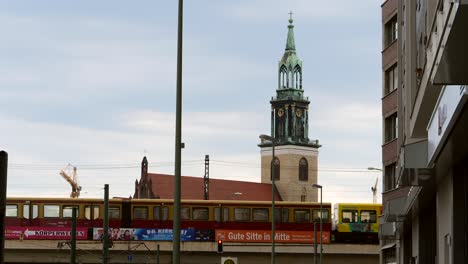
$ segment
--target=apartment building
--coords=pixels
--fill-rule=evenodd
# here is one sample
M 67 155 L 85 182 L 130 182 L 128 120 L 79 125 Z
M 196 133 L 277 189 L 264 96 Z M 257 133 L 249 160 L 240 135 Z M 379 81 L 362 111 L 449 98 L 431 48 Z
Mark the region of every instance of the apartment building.
M 382 5 L 382 26 L 383 40 L 382 63 L 383 94 L 382 101 L 383 129 L 382 161 L 384 170 L 383 212 L 380 229 L 381 249 L 381 263 L 468 263 L 468 106 L 468 27 L 468 0 L 387 0 Z

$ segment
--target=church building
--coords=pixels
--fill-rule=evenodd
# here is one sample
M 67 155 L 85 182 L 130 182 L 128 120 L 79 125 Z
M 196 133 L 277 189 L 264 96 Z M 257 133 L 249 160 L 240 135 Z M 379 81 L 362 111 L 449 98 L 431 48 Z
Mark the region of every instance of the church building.
M 300 201 L 317 202 L 317 189 L 312 188 L 312 184 L 317 184 L 318 149 L 320 146 L 317 140 L 309 140 L 309 101 L 304 95 L 302 83 L 302 62 L 296 53 L 293 21 L 290 17 L 285 51 L 278 65 L 278 82 L 275 95 L 270 102 L 271 106 L 271 135 L 274 139 L 275 158 L 273 163 L 273 147 L 272 142 L 263 141 L 258 145 L 261 149 L 261 183 L 215 179 L 209 179 L 207 187 L 203 177 L 195 177 L 181 176 L 181 199 L 202 199 L 219 200 L 239 200 L 270 201 L 272 196 L 271 176 L 273 167 L 275 178 L 275 201 Z M 135 191 L 134 198 L 165 199 L 172 199 L 174 188 L 174 175 L 148 173 L 148 162 L 145 156 L 142 162 L 141 178 L 135 182 Z

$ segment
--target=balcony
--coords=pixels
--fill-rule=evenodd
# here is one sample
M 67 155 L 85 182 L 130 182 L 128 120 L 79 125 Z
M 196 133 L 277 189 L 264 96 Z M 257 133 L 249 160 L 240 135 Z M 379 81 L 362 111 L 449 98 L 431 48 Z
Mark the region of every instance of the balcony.
M 383 97 L 382 100 L 382 115 L 385 116 L 386 116 L 391 113 L 397 111 L 398 104 L 397 89 L 396 89 L 391 92 Z
M 384 23 L 396 13 L 398 8 L 398 0 L 388 0 L 384 2 L 381 7 L 382 9 L 382 22 Z
M 398 154 L 397 147 L 398 139 L 396 138 L 386 143 L 382 146 L 382 161 L 384 165 L 387 165 L 393 163 L 397 161 L 397 152 Z
M 395 40 L 386 47 L 385 48 L 382 52 L 382 68 L 385 69 L 386 69 L 392 65 L 396 62 L 397 62 L 397 56 L 398 52 L 397 47 L 398 47 L 397 40 Z
M 430 79 L 434 84 L 459 85 L 468 84 L 468 76 L 465 71 L 468 67 L 468 36 L 467 32 L 468 18 L 468 0 L 461 0 L 457 1 L 449 0 L 440 0 L 437 12 L 434 18 L 430 40 L 430 45 L 432 48 L 432 54 L 434 61 L 432 72 Z

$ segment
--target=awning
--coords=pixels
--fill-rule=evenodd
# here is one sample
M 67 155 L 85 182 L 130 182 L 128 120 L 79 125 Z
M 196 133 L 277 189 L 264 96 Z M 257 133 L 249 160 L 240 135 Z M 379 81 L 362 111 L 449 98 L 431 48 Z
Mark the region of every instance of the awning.
M 379 226 L 379 239 L 382 240 L 396 240 L 397 238 L 397 229 L 398 223 L 394 222 L 386 223 L 387 222 L 382 223 L 382 221 Z
M 381 247 L 380 249 L 381 251 L 387 249 L 391 248 L 396 247 L 396 243 L 390 243 L 388 244 L 387 244 Z
M 403 222 L 412 207 L 414 202 L 421 190 L 422 186 L 405 186 L 383 193 L 384 211 L 384 221 L 388 223 L 391 222 Z

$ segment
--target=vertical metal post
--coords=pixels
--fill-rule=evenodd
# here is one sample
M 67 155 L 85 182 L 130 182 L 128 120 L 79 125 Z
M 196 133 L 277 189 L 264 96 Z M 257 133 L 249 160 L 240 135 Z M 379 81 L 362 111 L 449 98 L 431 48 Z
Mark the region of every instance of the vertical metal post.
M 109 219 L 108 215 L 109 201 L 109 185 L 105 183 L 104 191 L 105 189 L 104 200 L 104 213 L 103 234 L 103 264 L 107 264 L 108 262 L 109 239 L 108 231 L 109 229 Z M 93 208 L 90 209 L 93 210 Z
M 271 176 L 272 174 L 272 228 L 271 226 L 272 232 L 272 239 L 271 260 L 271 264 L 275 264 L 275 161 L 276 163 L 275 156 L 275 138 L 273 138 L 272 143 L 272 158 L 273 162 L 271 167 L 272 171 Z
M 159 264 L 160 264 L 160 246 L 158 243 L 157 248 L 156 263 Z
M 323 236 L 322 221 L 323 215 L 322 206 L 322 202 L 323 186 L 320 189 L 320 264 L 322 264 L 322 260 L 323 244 L 322 239 L 323 241 Z
M 314 264 L 317 264 L 317 237 L 316 222 L 314 218 L 314 220 Z
M 8 154 L 4 151 L 0 151 L 0 232 L 0 264 L 4 264 L 4 258 L 5 236 L 4 232 L 5 228 L 5 223 L 4 221 L 6 213 L 6 204 L 7 182 L 7 178 L 8 158 Z
M 177 79 L 176 84 L 177 88 L 176 97 L 176 127 L 175 150 L 175 163 L 174 196 L 174 205 L 173 228 L 173 249 L 172 264 L 180 264 L 180 227 L 181 223 L 180 218 L 180 211 L 181 195 L 180 191 L 181 187 L 181 154 L 182 144 L 181 140 L 182 122 L 182 50 L 183 44 L 182 40 L 183 34 L 183 0 L 179 0 L 178 13 L 178 31 L 177 54 Z
M 77 211 L 76 213 L 77 208 L 76 207 L 72 207 L 72 219 L 71 238 L 71 251 L 70 262 L 71 264 L 75 264 L 76 262 L 76 225 Z

